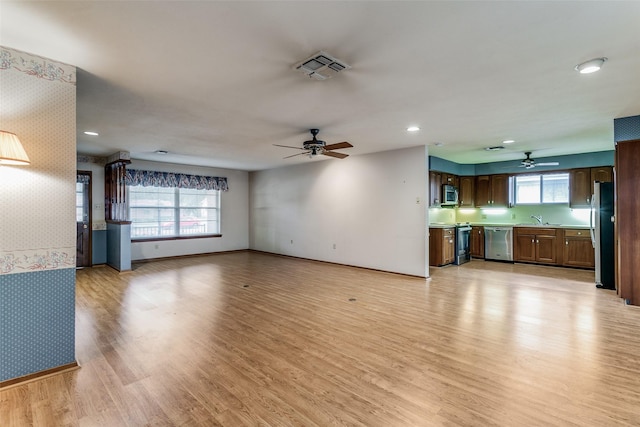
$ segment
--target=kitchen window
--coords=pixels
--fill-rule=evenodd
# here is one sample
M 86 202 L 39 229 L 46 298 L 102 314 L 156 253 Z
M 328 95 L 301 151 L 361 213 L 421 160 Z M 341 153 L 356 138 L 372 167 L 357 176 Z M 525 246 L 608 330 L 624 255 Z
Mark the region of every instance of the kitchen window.
M 131 239 L 156 239 L 220 235 L 220 190 L 215 190 L 169 187 L 160 187 L 137 185 L 127 186 L 129 205 L 129 217 L 131 221 Z
M 556 204 L 569 202 L 569 173 L 550 173 L 546 174 L 526 175 L 516 175 L 514 181 L 515 205 L 539 204 Z

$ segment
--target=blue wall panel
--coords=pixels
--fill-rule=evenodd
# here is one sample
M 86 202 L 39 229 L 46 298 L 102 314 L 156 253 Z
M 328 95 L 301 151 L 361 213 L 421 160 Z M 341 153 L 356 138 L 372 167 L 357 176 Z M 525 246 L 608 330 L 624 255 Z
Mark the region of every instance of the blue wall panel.
M 449 173 L 462 176 L 513 173 L 521 173 L 527 171 L 520 166 L 520 160 L 513 160 L 509 161 L 477 164 L 459 164 L 443 159 L 431 156 L 429 158 L 429 170 Z M 615 150 L 607 151 L 539 158 L 534 158 L 538 162 L 558 162 L 559 166 L 545 167 L 541 167 L 527 172 L 540 172 L 558 170 L 565 170 L 573 168 L 608 166 L 614 165 Z M 630 139 L 640 139 L 640 127 L 637 136 Z
M 119 271 L 126 271 L 131 270 L 131 225 L 127 223 L 123 224 L 117 223 L 107 223 L 107 264 Z
M 75 362 L 75 268 L 11 274 L 0 275 L 0 382 Z
M 107 230 L 92 230 L 92 265 L 103 264 L 107 263 Z
M 635 140 L 640 139 L 640 116 L 633 116 L 622 118 L 614 119 L 614 138 L 616 142 Z

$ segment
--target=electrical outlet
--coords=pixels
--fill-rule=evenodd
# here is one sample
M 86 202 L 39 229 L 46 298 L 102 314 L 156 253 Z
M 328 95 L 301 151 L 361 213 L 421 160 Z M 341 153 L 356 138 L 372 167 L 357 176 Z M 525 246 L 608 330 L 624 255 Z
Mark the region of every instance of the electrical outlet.
M 155 244 L 155 249 L 158 250 L 159 248 L 159 244 Z
M 416 204 L 420 204 L 420 199 L 418 196 L 416 199 Z
M 293 244 L 293 240 L 291 240 L 290 243 Z
M 336 249 L 336 245 L 335 242 L 333 245 L 333 249 Z

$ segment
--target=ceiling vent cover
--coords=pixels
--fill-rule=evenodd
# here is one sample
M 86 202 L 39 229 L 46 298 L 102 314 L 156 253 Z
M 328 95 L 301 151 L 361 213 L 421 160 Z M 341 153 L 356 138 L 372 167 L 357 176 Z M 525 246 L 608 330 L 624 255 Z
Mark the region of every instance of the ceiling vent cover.
M 341 71 L 349 69 L 352 67 L 342 61 L 322 51 L 321 51 L 294 65 L 293 69 L 301 71 L 311 78 L 318 80 L 325 80 L 331 78 L 336 75 Z

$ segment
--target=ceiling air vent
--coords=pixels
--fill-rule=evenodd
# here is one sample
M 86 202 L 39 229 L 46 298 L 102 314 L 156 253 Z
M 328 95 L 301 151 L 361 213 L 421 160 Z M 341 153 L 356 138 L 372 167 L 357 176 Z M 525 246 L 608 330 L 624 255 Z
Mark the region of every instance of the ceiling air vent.
M 311 78 L 318 80 L 326 80 L 336 75 L 341 71 L 351 68 L 349 65 L 322 51 L 320 51 L 312 56 L 294 65 L 293 69 L 301 71 Z
M 497 151 L 502 150 L 506 147 L 502 146 L 491 146 L 493 147 L 489 147 L 483 148 L 487 151 Z

